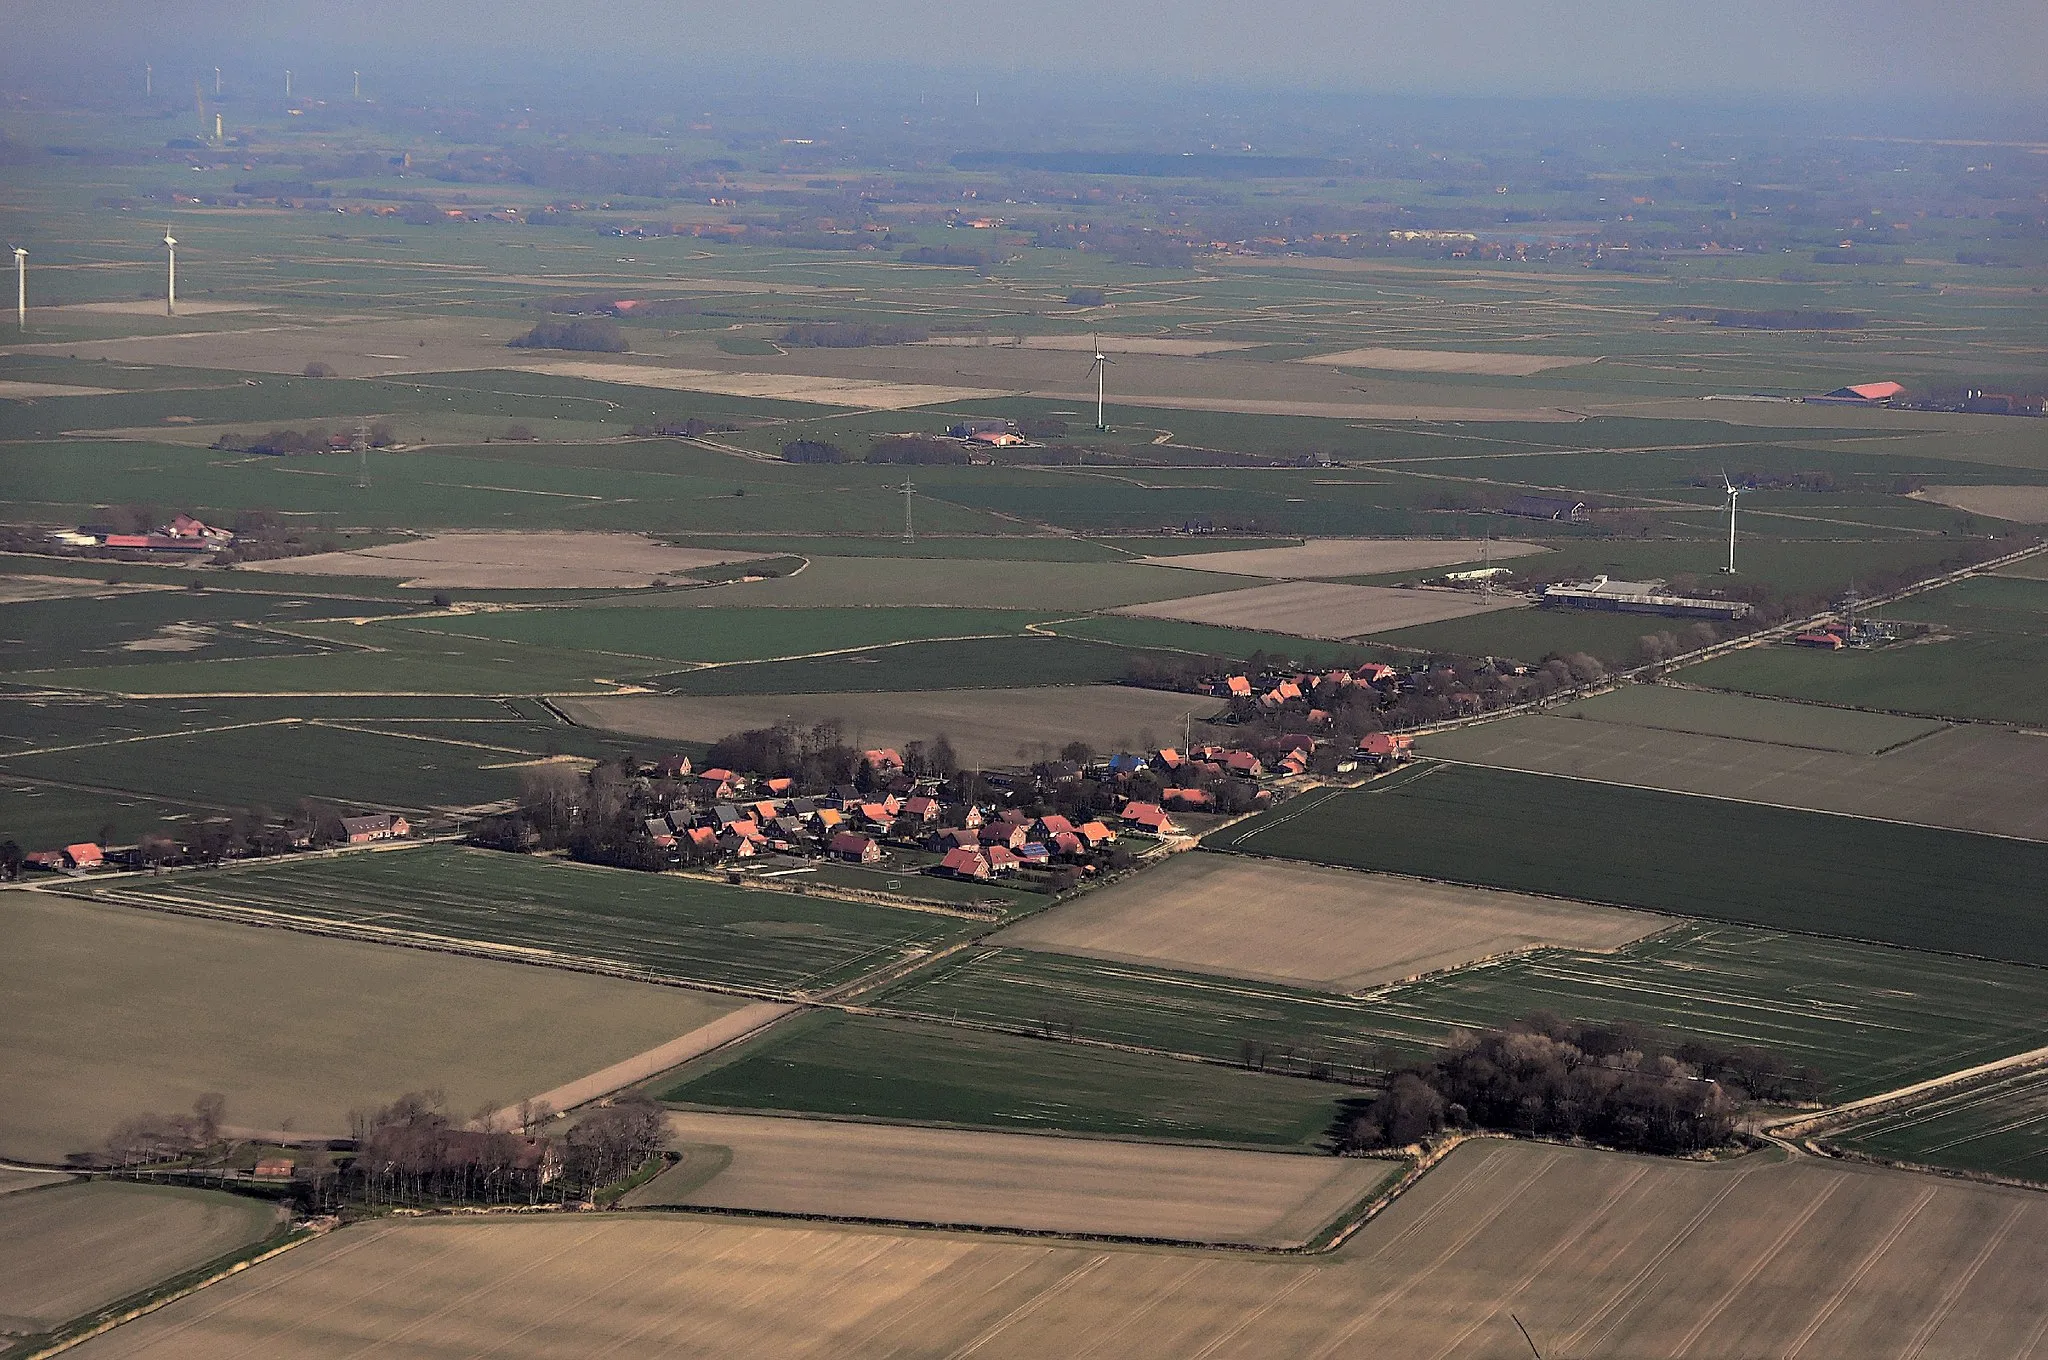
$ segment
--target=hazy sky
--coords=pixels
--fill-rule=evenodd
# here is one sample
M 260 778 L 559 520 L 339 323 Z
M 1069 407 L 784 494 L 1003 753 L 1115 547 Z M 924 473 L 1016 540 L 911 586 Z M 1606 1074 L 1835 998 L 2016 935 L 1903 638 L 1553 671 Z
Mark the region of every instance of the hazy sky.
M 296 43 L 364 52 L 434 49 L 463 56 L 670 56 L 684 64 L 733 58 L 843 63 L 852 77 L 864 63 L 1141 73 L 1237 83 L 1455 93 L 1826 94 L 2048 98 L 2048 0 L 1326 0 L 1011 0 L 1001 4 L 941 0 L 225 0 L 0 0 L 10 45 L 34 44 L 65 56 L 104 43 L 132 52 L 142 40 L 286 49 Z

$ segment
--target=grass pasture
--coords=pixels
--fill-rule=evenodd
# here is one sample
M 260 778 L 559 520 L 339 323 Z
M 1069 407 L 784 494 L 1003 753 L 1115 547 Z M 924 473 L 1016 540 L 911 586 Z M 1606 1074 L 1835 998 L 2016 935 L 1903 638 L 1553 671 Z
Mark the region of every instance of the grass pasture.
M 1020 633 L 1037 616 L 1023 611 L 959 608 L 875 607 L 816 608 L 808 607 L 762 608 L 700 607 L 701 591 L 671 597 L 673 607 L 638 605 L 595 605 L 432 617 L 405 625 L 419 632 L 543 645 L 646 661 L 726 662 L 806 655 L 911 641 Z
M 1630 685 L 1568 706 L 1561 715 L 1641 728 L 1836 751 L 1854 755 L 1874 755 L 1941 730 L 1940 721 L 1758 700 L 1742 696 L 1659 685 Z
M 649 682 L 670 693 L 692 695 L 739 695 L 882 692 L 945 689 L 1032 688 L 1044 686 L 1089 686 L 1113 684 L 1149 656 L 1143 651 L 1062 637 L 1036 635 L 955 641 L 917 642 L 811 659 L 737 664 L 655 677 Z
M 2031 1049 L 2048 1023 L 2048 977 L 2039 968 L 1985 962 L 1736 926 L 1689 924 L 1605 956 L 1556 951 L 1501 961 L 1386 991 L 1369 999 L 1369 1012 L 1389 1029 L 1411 1026 L 1433 1030 L 1494 1025 L 1541 1010 L 1588 1021 L 1633 1021 L 1675 1034 L 1697 1034 L 1775 1051 L 1797 1064 L 1818 1066 L 1828 1079 L 1829 1100 L 1856 1099 Z
M 225 1193 L 164 1186 L 107 1182 L 66 1185 L 0 1197 L 0 1335 L 44 1332 L 265 1237 L 279 1223 L 278 1209 L 268 1202 Z
M 1028 565 L 997 560 L 866 557 L 833 558 L 826 540 L 803 572 L 771 579 L 723 584 L 703 592 L 703 601 L 723 607 L 950 606 L 984 609 L 1006 608 L 1075 613 L 1254 586 L 1257 582 L 1241 576 L 1127 562 L 1036 561 Z
M 1309 795 L 1230 829 L 1217 848 L 1424 877 L 2025 963 L 2048 964 L 2048 928 L 2034 908 L 2040 883 L 2048 881 L 2048 845 L 1470 766 L 1422 765 L 1358 791 Z
M 1199 853 L 1174 856 L 1166 863 L 1030 919 L 999 936 L 1003 946 L 1081 955 L 1118 962 L 1253 979 L 1331 992 L 1350 992 L 1541 945 L 1610 950 L 1665 927 L 1660 918 L 1606 908 L 1299 864 Z
M 95 1147 L 119 1120 L 147 1111 L 178 1111 L 209 1090 L 228 1096 L 228 1122 L 240 1127 L 346 1134 L 349 1109 L 385 1103 L 408 1090 L 441 1088 L 457 1114 L 509 1105 L 665 1043 L 734 1008 L 732 999 L 557 970 L 202 920 L 27 892 L 9 892 L 0 907 L 8 948 L 0 953 L 0 985 L 9 999 L 6 1065 L 12 1098 L 0 1109 L 0 1154 L 49 1162 Z
M 2048 738 L 1980 724 L 1944 728 L 1938 723 L 1773 701 L 1696 693 L 1687 697 L 1761 708 L 1756 737 L 1700 735 L 1670 728 L 1598 720 L 1605 699 L 1636 692 L 1624 691 L 1555 713 L 1532 714 L 1430 735 L 1417 748 L 1433 758 L 1536 773 L 2048 841 Z M 1914 730 L 1925 733 L 1876 754 L 1850 754 L 1835 748 Z M 1677 720 L 1697 727 L 1749 714 L 1710 703 Z
M 1827 1145 L 1880 1158 L 2048 1184 L 2048 1074 L 2048 1068 L 2034 1066 L 1997 1074 L 1960 1087 L 1942 1090 L 1829 1131 L 1820 1138 Z
M 1016 1036 L 884 1017 L 822 1013 L 788 1023 L 705 1071 L 688 1072 L 659 1098 L 698 1107 L 798 1113 L 940 1125 L 1289 1147 L 1311 1146 L 1323 1137 L 1336 1114 L 1337 1088 L 1325 1084 Z
M 1390 1051 L 1408 1058 L 1444 1039 L 1447 1027 L 1429 1019 L 1389 1013 L 1352 998 L 1270 982 L 1018 948 L 968 950 L 867 1001 L 880 1010 L 908 1018 L 967 1021 L 1031 1033 L 1063 1035 L 1233 1063 L 1245 1060 L 1247 1044 L 1268 1049 L 1275 1070 L 1300 1071 L 1309 1063 L 1327 1064 L 1337 1076 L 1357 1078 L 1385 1069 Z
M 2025 1193 L 1802 1160 L 1715 1166 L 1490 1139 L 1465 1145 L 1330 1258 L 1294 1259 L 1006 1240 L 999 1237 L 649 1215 L 444 1218 L 355 1225 L 85 1344 L 81 1360 L 202 1360 L 239 1347 L 318 1360 L 408 1348 L 472 1354 L 548 1351 L 797 1356 L 970 1353 L 991 1360 L 1061 1355 L 1085 1360 L 1462 1353 L 1501 1359 L 1528 1353 L 1509 1311 L 1549 1354 L 1617 1359 L 1686 1350 L 1713 1356 L 1890 1354 L 1924 1336 L 1927 1356 L 2020 1355 L 2030 1346 L 2048 1299 L 2038 1262 L 2048 1235 L 2048 1211 Z
M 680 1204 L 793 1214 L 1281 1246 L 1299 1245 L 1397 1171 L 1399 1163 L 1112 1141 L 677 1111 L 670 1115 L 671 1136 L 687 1147 L 726 1149 L 731 1162 L 706 1182 L 691 1159 L 627 1197 L 631 1207 Z
M 2037 681 L 2048 661 L 2048 636 L 2017 634 L 1944 636 L 1867 651 L 1828 653 L 1786 645 L 1744 649 L 1683 670 L 1679 675 L 1686 683 L 1741 693 L 1898 713 L 2038 725 L 2048 724 L 2048 701 Z
M 519 787 L 517 771 L 508 766 L 536 758 L 530 751 L 490 744 L 483 738 L 384 735 L 371 730 L 287 721 L 10 757 L 0 762 L 0 775 L 212 808 L 259 805 L 282 810 L 307 797 L 349 806 L 411 811 L 471 806 L 515 796 Z
M 463 943 L 533 962 L 557 961 L 572 967 L 587 961 L 649 978 L 726 986 L 777 995 L 824 990 L 934 947 L 969 927 L 961 918 L 711 882 L 703 879 L 594 868 L 557 860 L 437 846 L 382 853 L 354 854 L 152 880 L 124 880 L 89 889 L 95 899 L 112 903 L 192 908 L 238 920 L 317 923 L 366 938 Z

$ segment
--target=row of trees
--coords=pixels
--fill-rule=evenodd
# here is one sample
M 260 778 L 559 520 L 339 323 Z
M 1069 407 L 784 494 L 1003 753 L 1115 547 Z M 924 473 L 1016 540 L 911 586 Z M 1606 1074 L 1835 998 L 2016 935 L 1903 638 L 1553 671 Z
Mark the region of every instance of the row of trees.
M 541 322 L 524 334 L 508 342 L 510 347 L 609 353 L 626 352 L 628 345 L 617 322 L 602 316 L 569 320 L 553 320 Z
M 1539 1013 L 1507 1028 L 1458 1034 L 1431 1058 L 1393 1072 L 1384 1091 L 1340 1129 L 1340 1145 L 1352 1150 L 1410 1145 L 1448 1128 L 1475 1128 L 1589 1141 L 1624 1149 L 1662 1153 L 1688 1153 L 1728 1143 L 1742 1102 L 1751 1097 L 1780 1101 L 1817 1099 L 1824 1081 L 1816 1069 L 1795 1066 L 1764 1050 L 1693 1038 L 1673 1039 L 1631 1024 L 1593 1025 Z
M 777 343 L 790 348 L 851 348 L 919 343 L 929 338 L 929 329 L 909 324 L 838 322 L 799 322 L 789 325 L 777 338 Z

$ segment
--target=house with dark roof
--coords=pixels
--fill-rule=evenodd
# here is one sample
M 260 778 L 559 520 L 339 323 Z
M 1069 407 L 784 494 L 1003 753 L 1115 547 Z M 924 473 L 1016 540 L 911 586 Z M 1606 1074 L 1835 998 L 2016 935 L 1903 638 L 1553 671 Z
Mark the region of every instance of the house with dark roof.
M 828 852 L 833 858 L 860 864 L 873 864 L 882 858 L 880 847 L 870 837 L 850 832 L 841 832 L 832 836 L 827 847 Z
M 340 818 L 347 844 L 362 844 L 406 837 L 410 832 L 409 822 L 403 816 L 385 813 Z

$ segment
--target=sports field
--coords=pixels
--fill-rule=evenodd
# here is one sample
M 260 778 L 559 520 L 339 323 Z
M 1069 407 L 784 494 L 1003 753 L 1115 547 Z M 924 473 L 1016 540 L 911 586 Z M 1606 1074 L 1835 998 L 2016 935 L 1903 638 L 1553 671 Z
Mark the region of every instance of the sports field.
M 1960 1087 L 1943 1090 L 1826 1132 L 1819 1140 L 1826 1145 L 1911 1164 L 1977 1172 L 2048 1185 L 2048 1093 L 2048 1069 L 2038 1065 L 2003 1073 Z
M 280 1222 L 279 1210 L 270 1202 L 217 1192 L 160 1186 L 105 1182 L 62 1186 L 0 1197 L 0 1346 L 10 1334 L 43 1332 L 264 1237 Z
M 1310 794 L 1229 829 L 1216 848 L 1404 874 L 2034 964 L 2048 963 L 2048 927 L 2034 908 L 2040 882 L 2048 882 L 2048 845 L 1477 767 L 1423 764 L 1358 791 Z
M 1782 710 L 1767 717 L 1791 729 L 1771 737 L 1704 736 L 1635 722 L 1600 721 L 1600 699 L 1556 714 L 1528 715 L 1426 736 L 1417 748 L 1432 757 L 1476 765 L 2041 840 L 2048 839 L 2048 737 L 1983 724 L 1942 728 L 1939 724 L 1772 701 L 1698 695 Z M 1824 749 L 1872 739 L 1870 728 L 1885 725 L 1925 733 L 1875 755 Z
M 1338 1086 L 1047 1040 L 899 1019 L 831 1013 L 785 1023 L 724 1061 L 714 1057 L 703 1070 L 689 1070 L 659 1098 L 692 1106 L 799 1113 L 969 1127 L 1124 1136 L 1248 1145 L 1308 1146 L 1320 1143 L 1335 1117 Z
M 1323 639 L 1346 639 L 1506 608 L 1513 602 L 1474 593 L 1439 590 L 1402 590 L 1311 581 L 1292 581 L 1229 592 L 1130 606 L 1116 612 L 1135 617 L 1167 619 L 1221 627 L 1259 629 Z
M 731 1159 L 707 1181 L 691 1157 L 627 1198 L 632 1207 L 678 1204 L 805 1215 L 1282 1246 L 1299 1245 L 1398 1171 L 1398 1163 L 1155 1144 L 683 1111 L 670 1114 L 671 1137 L 704 1157 L 715 1147 Z
M 1348 992 L 1543 945 L 1595 950 L 1614 948 L 1667 926 L 1663 918 L 1582 904 L 1275 861 L 1194 852 L 1029 919 L 996 937 L 1001 945 Z
M 439 846 L 383 853 L 355 854 L 153 880 L 132 879 L 79 889 L 104 902 L 180 908 L 256 923 L 308 922 L 359 938 L 457 946 L 500 957 L 574 968 L 594 964 L 626 975 L 727 986 L 776 996 L 824 990 L 926 951 L 971 927 L 968 920 L 932 912 L 901 910 L 676 876 L 640 873 L 488 851 Z
M 963 761 L 999 766 L 1038 759 L 1041 746 L 1054 751 L 1076 739 L 1102 751 L 1147 749 L 1180 742 L 1184 719 L 1192 723 L 1194 741 L 1220 740 L 1219 730 L 1201 721 L 1217 712 L 1219 701 L 1175 693 L 1108 685 L 985 690 L 967 689 L 901 693 L 795 694 L 701 697 L 638 695 L 560 701 L 563 711 L 594 726 L 667 742 L 711 743 L 736 732 L 791 720 L 801 726 L 837 720 L 854 746 L 896 746 L 946 735 Z
M 1517 1318 L 1546 1354 L 1604 1360 L 1687 1353 L 1703 1356 L 2025 1355 L 2048 1305 L 2048 1208 L 2031 1194 L 1809 1161 L 1708 1166 L 1484 1139 L 1460 1150 L 1332 1257 L 1269 1261 L 1237 1254 L 1020 1242 L 972 1235 L 648 1216 L 390 1220 L 348 1228 L 85 1345 L 84 1360 L 212 1358 L 235 1348 L 324 1360 L 365 1353 L 531 1355 L 649 1350 L 679 1356 L 884 1354 L 1330 1360 L 1347 1354 L 1527 1356 Z
M 8 1043 L 0 1062 L 11 1097 L 0 1107 L 0 1154 L 49 1162 L 96 1147 L 117 1122 L 143 1112 L 182 1112 L 203 1092 L 228 1096 L 228 1122 L 239 1127 L 346 1135 L 348 1110 L 382 1104 L 408 1090 L 439 1088 L 465 1117 L 483 1103 L 504 1107 L 668 1042 L 736 1008 L 737 999 L 563 971 L 201 920 L 12 891 L 0 905 L 8 948 L 0 953 L 0 982 L 8 999 Z

